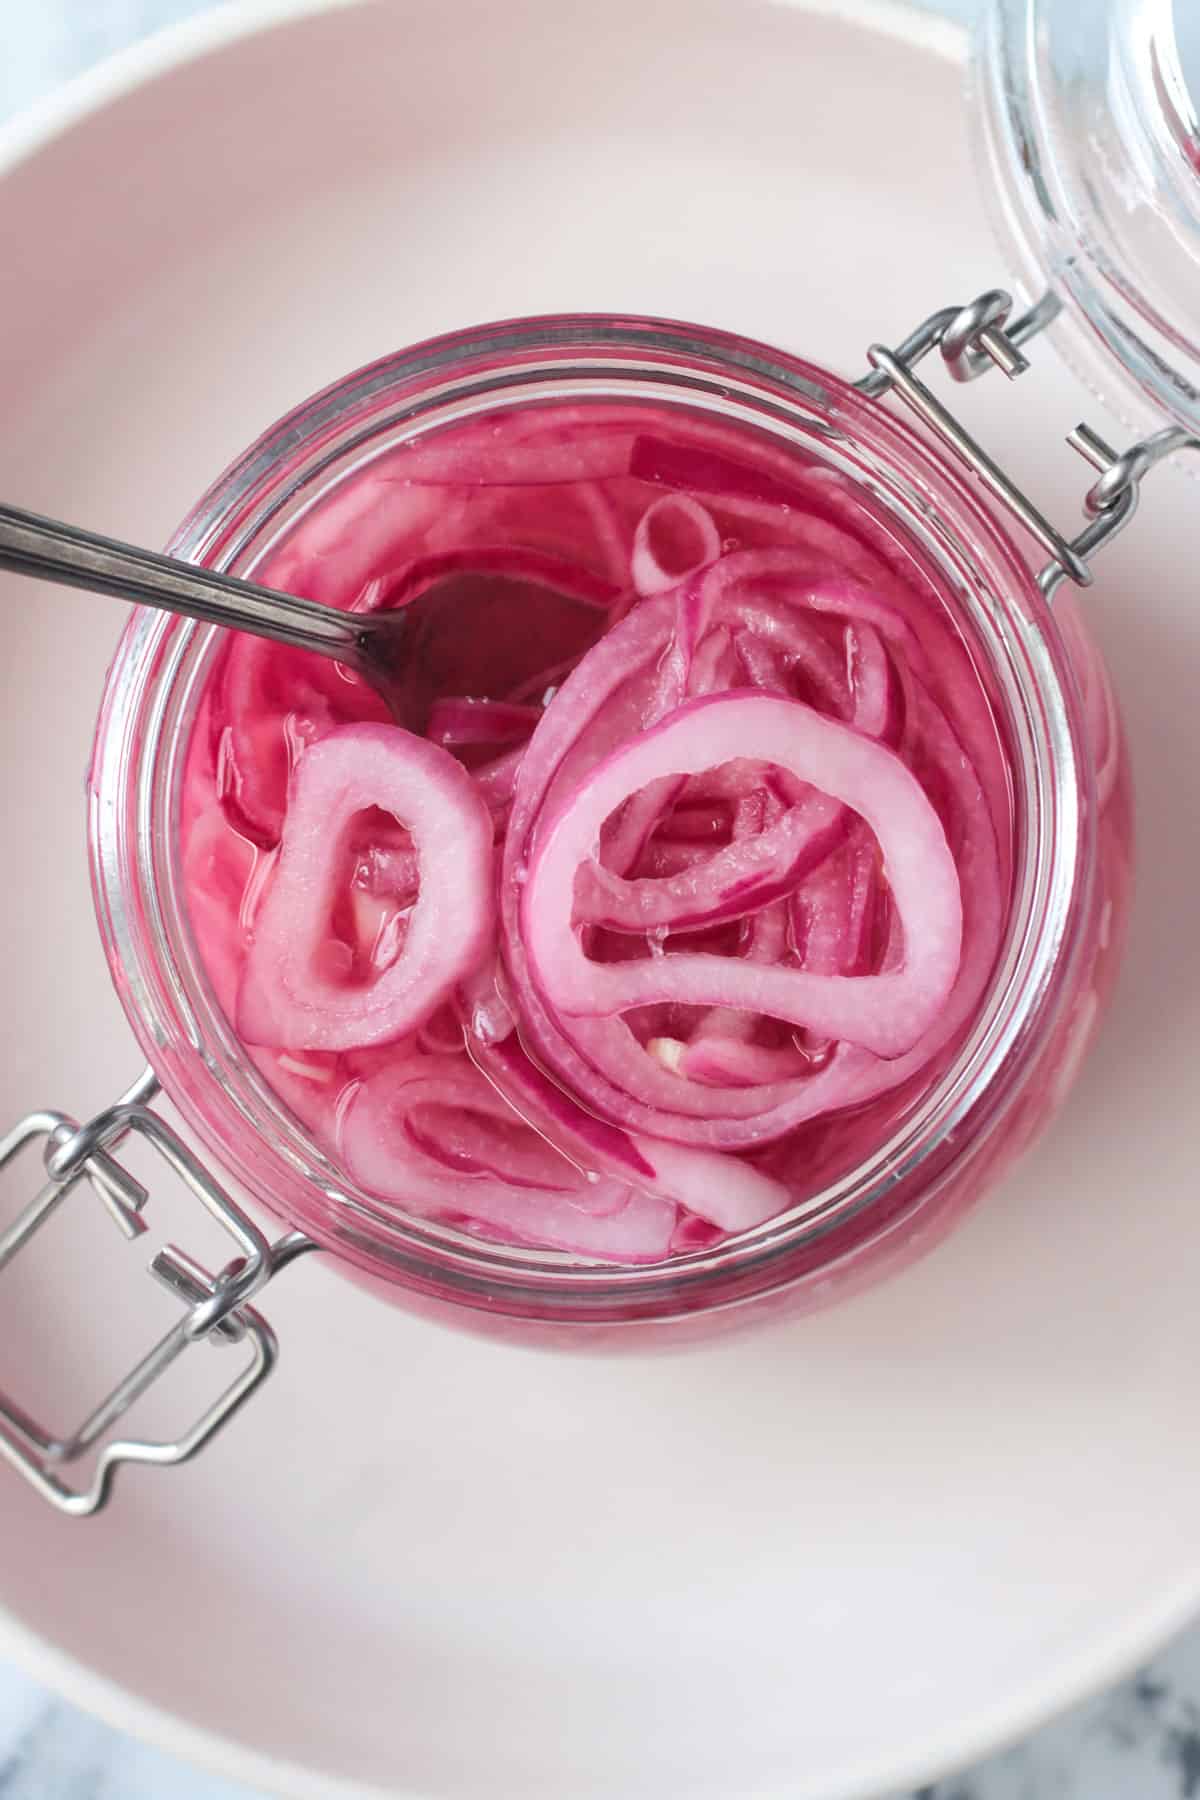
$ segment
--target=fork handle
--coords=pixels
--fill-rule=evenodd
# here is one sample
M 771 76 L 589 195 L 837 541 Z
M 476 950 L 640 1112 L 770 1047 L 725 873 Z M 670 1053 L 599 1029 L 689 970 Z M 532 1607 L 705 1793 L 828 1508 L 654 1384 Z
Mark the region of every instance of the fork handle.
M 360 666 L 364 659 L 363 619 L 317 602 L 305 600 L 6 505 L 0 504 L 0 568 L 108 595 L 244 631 Z

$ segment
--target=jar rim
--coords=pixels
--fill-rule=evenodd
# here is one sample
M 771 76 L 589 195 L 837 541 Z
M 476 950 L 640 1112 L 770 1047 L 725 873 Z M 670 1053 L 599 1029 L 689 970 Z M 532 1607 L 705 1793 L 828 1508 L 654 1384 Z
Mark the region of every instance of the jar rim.
M 970 562 L 978 577 L 979 625 L 1023 715 L 1032 782 L 1020 866 L 1022 898 L 982 1010 L 944 1072 L 869 1159 L 812 1202 L 720 1244 L 648 1266 L 620 1267 L 496 1242 L 390 1212 L 384 1233 L 371 1203 L 322 1158 L 288 1114 L 248 1064 L 232 1067 L 187 957 L 177 897 L 163 891 L 162 858 L 179 770 L 178 728 L 217 631 L 159 614 L 135 614 L 123 637 L 105 689 L 89 786 L 91 865 L 97 915 L 118 992 L 148 1058 L 189 1125 L 257 1198 L 352 1263 L 415 1292 L 500 1314 L 594 1324 L 725 1308 L 828 1270 L 839 1231 L 867 1216 L 874 1244 L 906 1217 L 894 1204 L 907 1174 L 943 1151 L 968 1119 L 1002 1108 L 1036 1021 L 1053 1007 L 1072 948 L 1072 923 L 1091 864 L 1092 808 L 1081 803 L 1088 769 L 1074 685 L 1052 618 L 1023 557 L 960 474 L 902 420 L 827 370 L 733 334 L 661 319 L 576 314 L 507 321 L 433 338 L 352 372 L 297 407 L 264 433 L 204 494 L 171 541 L 174 555 L 246 573 L 296 497 L 297 467 L 310 485 L 357 453 L 470 392 L 474 403 L 511 404 L 514 393 L 575 387 L 607 399 L 626 382 L 663 383 L 688 403 L 719 390 L 727 405 L 752 407 L 757 424 L 810 432 L 832 455 L 835 442 L 867 455 L 899 519 Z M 275 1133 L 266 1143 L 246 1140 L 246 1130 Z M 296 1203 L 301 1179 L 310 1189 L 308 1204 Z M 214 1102 L 225 1128 L 211 1124 Z

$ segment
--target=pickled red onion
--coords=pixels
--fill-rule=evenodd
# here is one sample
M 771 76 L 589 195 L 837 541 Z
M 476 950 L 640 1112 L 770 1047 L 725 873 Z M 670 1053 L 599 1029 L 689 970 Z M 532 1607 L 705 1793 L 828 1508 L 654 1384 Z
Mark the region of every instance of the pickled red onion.
M 434 1073 L 415 1073 L 404 1065 L 383 1071 L 356 1089 L 343 1113 L 339 1148 L 350 1175 L 366 1189 L 417 1214 L 457 1215 L 501 1231 L 518 1242 L 541 1244 L 582 1255 L 637 1262 L 658 1260 L 666 1254 L 675 1224 L 674 1205 L 655 1194 L 614 1179 L 590 1181 L 518 1118 L 497 1092 L 462 1059 L 428 1058 Z M 423 1132 L 422 1111 L 436 1115 Z
M 634 588 L 643 598 L 673 590 L 689 576 L 718 559 L 721 553 L 721 538 L 709 512 L 687 495 L 672 494 L 656 502 L 643 513 L 634 536 L 630 571 Z
M 567 800 L 549 825 L 530 866 L 520 915 L 532 976 L 546 1001 L 561 1016 L 602 1017 L 658 1001 L 735 1007 L 802 1025 L 889 1058 L 911 1049 L 938 1014 L 958 971 L 962 920 L 958 876 L 937 816 L 918 783 L 898 758 L 868 738 L 819 715 L 801 703 L 736 692 L 689 702 L 638 740 L 611 755 Z M 903 964 L 895 972 L 860 978 L 754 964 L 733 958 L 685 952 L 631 963 L 603 965 L 587 959 L 574 926 L 574 883 L 578 869 L 596 856 L 603 821 L 647 781 L 693 774 L 746 753 L 781 767 L 854 809 L 870 825 L 884 852 L 885 870 L 904 930 Z
M 712 420 L 677 422 L 649 407 L 582 404 L 512 411 L 412 442 L 315 510 L 261 572 L 266 580 L 348 604 L 407 608 L 411 627 L 402 714 L 419 737 L 385 722 L 370 691 L 301 653 L 235 645 L 211 693 L 193 757 L 197 797 L 184 867 L 214 984 L 269 1078 L 366 1191 L 404 1210 L 585 1257 L 644 1262 L 761 1224 L 819 1185 L 824 1140 L 878 1134 L 917 1084 L 933 1082 L 981 1001 L 1003 932 L 1008 888 L 1008 779 L 983 680 L 917 563 L 845 478 Z
M 494 1080 L 510 1105 L 580 1167 L 603 1171 L 672 1200 L 725 1231 L 747 1230 L 782 1211 L 789 1197 L 778 1182 L 744 1162 L 657 1139 L 630 1135 L 595 1119 L 553 1083 L 525 1054 L 513 1034 L 500 1043 L 474 1052 L 480 1068 Z
M 392 1041 L 421 1024 L 486 953 L 492 929 L 491 855 L 493 823 L 468 774 L 447 752 L 392 725 L 361 725 L 338 728 L 304 753 L 293 776 L 279 858 L 257 918 L 238 1001 L 238 1029 L 249 1042 L 282 1048 L 340 1050 Z M 370 807 L 392 813 L 412 833 L 420 884 L 401 947 L 392 965 L 367 982 L 338 981 L 320 967 L 321 954 L 330 943 L 329 919 L 338 895 L 338 849 L 355 817 Z
M 740 916 L 792 891 L 807 871 L 815 867 L 846 833 L 843 806 L 822 793 L 813 793 L 784 813 L 775 823 L 758 834 L 734 840 L 676 876 L 624 879 L 594 857 L 580 866 L 575 892 L 576 919 L 620 931 L 643 932 L 663 925 L 673 930 Z

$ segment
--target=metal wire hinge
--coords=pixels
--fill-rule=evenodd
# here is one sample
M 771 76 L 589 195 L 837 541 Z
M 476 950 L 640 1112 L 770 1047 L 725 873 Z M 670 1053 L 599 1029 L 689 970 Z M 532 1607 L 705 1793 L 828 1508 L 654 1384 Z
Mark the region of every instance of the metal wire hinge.
M 872 371 L 854 385 L 867 396 L 878 399 L 894 389 L 942 441 L 946 443 L 1050 554 L 1036 579 L 1048 600 L 1064 578 L 1087 587 L 1093 580 L 1089 558 L 1127 525 L 1138 505 L 1141 479 L 1153 465 L 1182 449 L 1200 450 L 1200 439 L 1179 427 L 1164 428 L 1118 454 L 1087 424 L 1079 424 L 1065 440 L 1100 473 L 1083 500 L 1088 523 L 1071 539 L 1059 532 L 914 372 L 915 365 L 937 347 L 952 378 L 964 383 L 997 366 L 1012 380 L 1030 367 L 1020 347 L 1050 323 L 1060 310 L 1060 302 L 1051 293 L 1010 324 L 1013 298 L 1003 290 L 990 290 L 963 307 L 948 306 L 931 315 L 894 350 L 874 343 L 867 352 Z
M 91 1516 L 107 1503 L 118 1467 L 125 1463 L 171 1465 L 186 1461 L 209 1442 L 271 1374 L 277 1360 L 277 1340 L 269 1325 L 249 1303 L 282 1268 L 315 1245 L 299 1231 L 270 1242 L 204 1168 L 179 1137 L 148 1105 L 160 1089 L 149 1070 L 114 1104 L 83 1125 L 56 1111 L 31 1112 L 0 1140 L 0 1171 L 30 1144 L 41 1141 L 46 1180 L 13 1223 L 0 1232 L 0 1269 L 4 1268 L 82 1183 L 91 1187 L 125 1237 L 132 1241 L 148 1229 L 142 1215 L 149 1193 L 111 1154 L 120 1141 L 134 1134 L 150 1145 L 234 1241 L 239 1254 L 214 1276 L 173 1245 L 158 1251 L 150 1265 L 151 1273 L 186 1305 L 186 1312 L 72 1433 L 63 1437 L 46 1429 L 0 1390 L 0 1455 L 61 1512 L 73 1517 Z M 91 1452 L 183 1352 L 200 1341 L 242 1348 L 239 1370 L 186 1433 L 170 1440 L 112 1439 L 101 1448 L 89 1485 L 72 1488 L 62 1472 Z

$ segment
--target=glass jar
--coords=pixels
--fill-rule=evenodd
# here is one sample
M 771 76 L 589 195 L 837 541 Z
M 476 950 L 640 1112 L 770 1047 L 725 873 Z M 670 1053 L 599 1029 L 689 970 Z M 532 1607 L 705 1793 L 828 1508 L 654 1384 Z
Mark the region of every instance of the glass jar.
M 176 555 L 251 576 L 296 518 L 378 455 L 440 424 L 555 399 L 651 402 L 757 428 L 851 481 L 894 537 L 923 563 L 965 624 L 1013 757 L 1013 894 L 1007 935 L 983 1005 L 952 1063 L 866 1161 L 802 1205 L 745 1234 L 653 1266 L 617 1267 L 482 1240 L 429 1220 L 404 1217 L 346 1181 L 252 1066 L 216 1001 L 185 912 L 178 852 L 183 762 L 192 721 L 221 636 L 216 630 L 145 612 L 132 617 L 112 667 L 102 707 L 89 786 L 92 869 L 98 917 L 115 981 L 133 1029 L 165 1089 L 214 1159 L 264 1205 L 393 1298 L 494 1330 L 530 1328 L 575 1342 L 590 1334 L 640 1341 L 632 1326 L 715 1325 L 778 1305 L 818 1304 L 929 1246 L 1055 1111 L 1094 1027 L 1111 978 L 1128 896 L 1129 798 L 1123 747 L 1106 675 L 1071 602 L 1050 606 L 1021 552 L 949 457 L 876 400 L 829 372 L 735 336 L 654 320 L 569 317 L 526 320 L 434 340 L 350 375 L 279 422 L 209 491 L 172 542 Z

